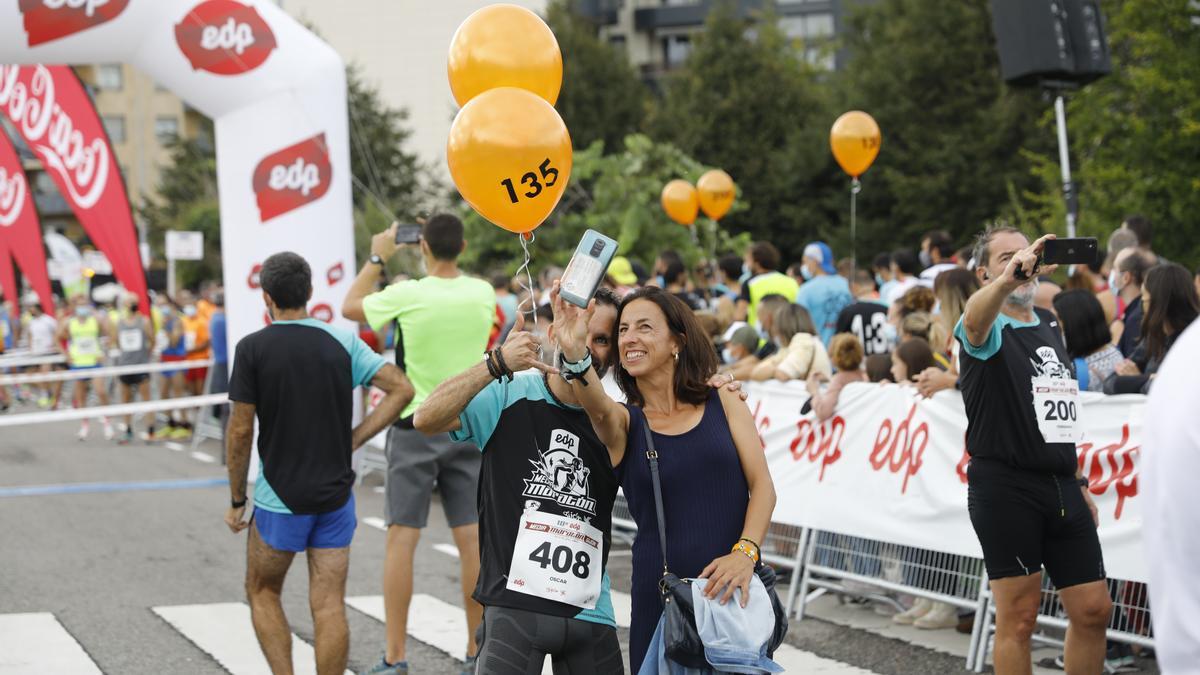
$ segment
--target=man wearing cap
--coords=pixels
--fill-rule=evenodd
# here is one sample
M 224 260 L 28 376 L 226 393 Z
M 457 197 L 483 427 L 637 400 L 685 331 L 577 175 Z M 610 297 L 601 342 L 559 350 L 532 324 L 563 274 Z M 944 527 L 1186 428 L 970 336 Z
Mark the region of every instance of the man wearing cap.
M 806 246 L 803 253 L 802 272 L 805 279 L 804 285 L 800 287 L 796 302 L 807 309 L 811 316 L 823 343 L 827 345 L 837 330 L 838 316 L 845 307 L 853 303 L 854 299 L 846 279 L 837 274 L 832 252 L 829 246 L 823 242 L 813 242 Z
M 610 263 L 607 273 L 614 285 L 614 289 L 618 297 L 621 298 L 637 289 L 638 285 L 638 279 L 629 260 L 623 256 L 615 256 Z

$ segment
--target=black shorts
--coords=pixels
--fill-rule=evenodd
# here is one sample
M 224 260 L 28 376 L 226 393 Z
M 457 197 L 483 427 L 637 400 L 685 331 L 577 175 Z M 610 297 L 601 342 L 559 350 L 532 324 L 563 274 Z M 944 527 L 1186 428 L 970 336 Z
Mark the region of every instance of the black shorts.
M 149 373 L 137 373 L 133 374 L 119 375 L 118 378 L 121 383 L 128 386 L 137 386 L 146 381 L 149 377 Z
M 624 660 L 615 628 L 603 624 L 503 607 L 487 606 L 476 637 L 479 645 L 477 675 L 540 675 L 547 654 L 551 657 L 554 675 L 624 675 Z
M 1031 575 L 1045 567 L 1057 589 L 1106 579 L 1101 548 L 1094 520 L 1075 477 L 1036 473 L 1011 467 L 995 460 L 973 459 L 968 468 L 968 506 L 971 520 L 981 545 L 989 578 L 995 579 Z

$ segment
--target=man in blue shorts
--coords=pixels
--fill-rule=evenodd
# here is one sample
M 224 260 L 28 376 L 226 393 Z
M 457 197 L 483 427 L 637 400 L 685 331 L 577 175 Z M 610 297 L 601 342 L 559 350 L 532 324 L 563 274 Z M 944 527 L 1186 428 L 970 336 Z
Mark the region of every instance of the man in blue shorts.
M 414 396 L 413 388 L 399 368 L 386 362 L 351 332 L 308 317 L 306 306 L 312 295 L 311 267 L 295 253 L 278 253 L 265 260 L 260 276 L 264 302 L 274 323 L 242 339 L 237 346 L 229 391 L 233 408 L 227 434 L 227 460 L 232 501 L 224 519 L 234 534 L 250 526 L 247 557 L 246 588 L 256 635 L 273 673 L 292 672 L 290 630 L 280 602 L 283 581 L 296 552 L 307 553 L 318 674 L 345 673 L 350 638 L 343 605 L 350 545 L 356 525 L 351 452 L 389 425 Z M 370 383 L 387 393 L 378 407 L 357 427 L 352 427 L 354 389 Z M 255 485 L 253 519 L 244 523 L 248 467 L 256 416 L 258 420 L 260 469 Z

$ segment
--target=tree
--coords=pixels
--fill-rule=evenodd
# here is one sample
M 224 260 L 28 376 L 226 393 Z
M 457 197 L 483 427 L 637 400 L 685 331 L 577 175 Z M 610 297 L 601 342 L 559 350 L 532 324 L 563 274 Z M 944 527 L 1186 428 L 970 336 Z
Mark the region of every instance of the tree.
M 1200 213 L 1200 27 L 1200 9 L 1184 0 L 1153 2 L 1143 0 L 1111 0 L 1104 4 L 1113 66 L 1112 73 L 1069 96 L 1068 117 L 1070 143 L 1076 159 L 1075 178 L 1080 187 L 1080 231 L 1103 239 L 1130 213 L 1146 214 L 1155 224 L 1154 248 L 1173 260 L 1193 266 L 1200 262 L 1200 230 L 1196 213 Z M 1040 216 L 1062 223 L 1062 211 L 1056 154 L 1041 153 L 1043 185 Z M 1053 117 L 1047 113 L 1042 134 L 1054 134 Z
M 1030 159 L 1017 149 L 1040 150 L 1053 147 L 1054 138 L 1036 127 L 1046 108 L 1036 91 L 1009 89 L 1000 77 L 987 0 L 882 0 L 857 7 L 848 17 L 844 41 L 851 56 L 840 82 L 842 108 L 866 110 L 879 122 L 883 138 L 881 152 L 873 167 L 862 178 L 863 190 L 859 198 L 859 238 L 877 250 L 916 245 L 923 231 L 947 229 L 961 245 L 990 220 L 1018 215 L 1020 205 L 1012 197 L 1041 186 L 1031 173 Z
M 405 125 L 408 115 L 406 110 L 388 107 L 380 98 L 377 90 L 366 83 L 356 67 L 347 68 L 348 107 L 351 143 L 350 153 L 353 188 L 353 216 L 357 257 L 363 261 L 369 254 L 370 235 L 385 229 L 395 217 L 410 221 L 433 206 L 441 189 L 431 171 L 403 147 L 412 132 Z M 216 159 L 212 143 L 212 124 L 206 120 L 204 129 L 196 139 L 175 139 L 169 146 L 171 160 L 161 173 L 157 199 L 145 195 L 139 213 L 149 225 L 152 248 L 160 251 L 167 230 L 199 230 L 205 234 L 205 258 L 201 261 L 179 263 L 179 281 L 182 286 L 191 286 L 205 279 L 221 278 L 220 227 L 216 175 Z
M 649 267 L 659 252 L 666 249 L 676 249 L 690 265 L 712 252 L 743 251 L 748 243 L 748 237 L 737 238 L 702 217 L 698 221 L 696 238 L 685 228 L 668 219 L 659 202 L 662 188 L 671 179 L 681 177 L 694 182 L 707 168 L 669 144 L 657 143 L 642 134 L 626 138 L 622 150 L 605 155 L 599 140 L 585 150 L 575 151 L 570 183 L 560 205 L 547 221 L 537 229 L 530 250 L 535 274 L 548 265 L 565 266 L 584 231 L 591 228 L 617 239 L 620 245 L 618 254 L 638 260 Z M 479 271 L 501 270 L 512 274 L 521 263 L 522 255 L 517 236 L 488 222 L 465 205 L 463 209 L 468 247 L 462 261 L 468 268 Z M 735 212 L 746 209 L 745 203 L 735 203 Z
M 574 147 L 583 149 L 600 139 L 609 148 L 619 148 L 626 136 L 640 129 L 646 113 L 647 89 L 626 57 L 624 50 L 617 49 L 599 39 L 597 27 L 577 12 L 573 0 L 555 0 L 547 7 L 547 22 L 557 38 L 564 60 L 563 84 L 556 106 L 570 131 Z
M 695 36 L 693 49 L 680 71 L 665 78 L 666 98 L 651 124 L 657 138 L 671 141 L 698 161 L 724 169 L 731 175 L 753 207 L 728 217 L 723 225 L 737 232 L 747 232 L 757 239 L 769 239 L 785 252 L 797 257 L 808 240 L 830 227 L 839 216 L 838 206 L 829 200 L 834 186 L 827 141 L 829 110 L 825 88 L 818 83 L 816 71 L 804 61 L 803 51 L 784 34 L 773 11 L 745 20 L 730 0 L 720 0 L 710 12 L 704 31 Z

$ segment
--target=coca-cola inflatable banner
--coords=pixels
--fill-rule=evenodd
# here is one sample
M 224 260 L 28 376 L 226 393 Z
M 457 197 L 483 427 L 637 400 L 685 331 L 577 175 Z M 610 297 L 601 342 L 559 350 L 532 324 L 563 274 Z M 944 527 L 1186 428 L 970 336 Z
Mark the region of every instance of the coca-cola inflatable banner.
M 809 397 L 802 383 L 754 383 L 749 387 L 750 405 L 779 497 L 771 521 L 966 556 L 981 557 L 978 541 L 968 517 L 966 476 L 970 458 L 965 449 L 966 418 L 960 393 L 945 391 L 925 400 L 913 388 L 892 384 L 849 384 L 842 390 L 835 415 L 824 421 L 800 412 Z M 1107 572 L 1114 578 L 1144 581 L 1148 575 L 1141 542 L 1142 513 L 1139 497 L 1139 470 L 1142 452 L 1144 396 L 1109 396 L 1081 393 L 1080 421 L 1085 432 L 1077 447 L 1078 463 L 1100 515 L 1099 531 Z
M 16 287 L 15 279 L 12 275 L 10 253 L 36 293 L 43 308 L 47 313 L 53 315 L 54 306 L 41 232 L 31 191 L 17 153 L 7 136 L 0 129 L 0 249 L 0 254 L 7 269 L 3 282 L 6 297 L 16 303 L 20 289 Z
M 112 20 L 122 13 L 129 4 L 129 0 L 19 0 L 18 7 L 22 15 L 24 28 L 31 47 L 72 35 Z
M 0 114 L 6 116 L 40 160 L 73 210 L 90 239 L 112 264 L 117 281 L 140 298 L 140 307 L 148 313 L 150 304 L 130 205 L 109 140 L 86 90 L 68 66 L 0 66 Z
M 195 6 L 175 28 L 175 36 L 177 44 L 193 68 L 220 75 L 238 75 L 254 69 L 261 65 L 276 47 L 275 35 L 254 8 L 232 0 L 208 0 Z

